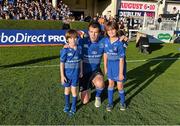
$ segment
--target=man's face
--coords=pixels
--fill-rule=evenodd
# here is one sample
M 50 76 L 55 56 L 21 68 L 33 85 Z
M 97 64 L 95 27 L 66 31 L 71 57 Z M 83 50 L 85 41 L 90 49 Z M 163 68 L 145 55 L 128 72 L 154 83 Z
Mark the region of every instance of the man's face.
M 88 31 L 91 42 L 97 42 L 98 38 L 100 34 L 100 33 L 98 28 L 94 28 L 90 26 L 89 29 L 89 31 Z

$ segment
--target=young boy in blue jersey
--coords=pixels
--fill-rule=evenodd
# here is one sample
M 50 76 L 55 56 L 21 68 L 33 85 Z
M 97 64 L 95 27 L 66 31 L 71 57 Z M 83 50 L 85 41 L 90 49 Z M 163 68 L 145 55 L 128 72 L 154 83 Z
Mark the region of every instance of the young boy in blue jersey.
M 83 76 L 84 77 L 80 78 L 79 89 L 80 93 L 80 98 L 83 104 L 87 104 L 89 101 L 91 97 L 91 92 L 90 92 L 92 87 L 95 87 L 96 91 L 95 103 L 95 107 L 100 107 L 101 105 L 101 95 L 104 88 L 104 78 L 101 70 L 100 67 L 101 60 L 104 53 L 104 43 L 102 42 L 100 38 L 101 32 L 101 27 L 99 23 L 97 22 L 92 22 L 89 24 L 88 31 L 88 37 L 79 40 L 79 41 L 78 45 L 82 47 L 82 51 L 83 69 Z M 69 46 L 70 45 L 65 45 L 64 48 L 68 48 Z
M 123 88 L 123 82 L 124 82 L 126 77 L 125 64 L 125 49 L 123 45 L 124 45 L 120 40 L 119 36 L 118 35 L 118 24 L 115 22 L 108 22 L 105 27 L 106 31 L 108 37 L 104 39 L 105 45 L 104 64 L 104 69 L 106 74 L 107 72 L 107 77 L 109 82 L 108 89 L 108 104 L 106 108 L 107 111 L 111 111 L 113 107 L 113 97 L 114 87 L 114 83 L 117 82 L 117 87 L 119 92 L 120 102 L 120 110 L 124 111 L 126 107 L 125 102 L 125 92 Z
M 79 78 L 80 77 L 82 77 L 82 69 L 81 52 L 82 52 L 81 47 L 77 46 L 77 42 L 78 34 L 75 30 L 69 30 L 65 35 L 66 39 L 68 43 L 69 47 L 67 48 L 62 49 L 60 53 L 60 69 L 61 79 L 61 83 L 65 88 L 64 92 L 65 98 L 65 103 L 64 112 L 68 112 L 68 113 L 70 116 L 75 114 L 76 110 L 77 93 L 77 89 Z M 72 104 L 70 108 L 70 105 L 70 91 L 72 94 Z

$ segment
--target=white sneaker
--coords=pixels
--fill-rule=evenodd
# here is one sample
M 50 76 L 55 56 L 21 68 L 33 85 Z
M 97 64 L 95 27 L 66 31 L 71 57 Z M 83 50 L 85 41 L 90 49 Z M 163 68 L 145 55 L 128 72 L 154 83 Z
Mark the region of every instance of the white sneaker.
M 99 97 L 95 97 L 95 104 L 94 104 L 96 108 L 97 106 L 97 108 L 101 106 L 101 98 Z

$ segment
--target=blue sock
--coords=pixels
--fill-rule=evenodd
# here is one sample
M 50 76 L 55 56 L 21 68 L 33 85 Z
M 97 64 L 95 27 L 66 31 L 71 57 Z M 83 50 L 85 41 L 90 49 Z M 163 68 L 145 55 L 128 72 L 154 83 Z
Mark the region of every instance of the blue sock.
M 113 105 L 113 96 L 114 88 L 108 88 L 108 103 L 111 105 Z
M 65 93 L 65 107 L 69 107 L 70 105 L 70 95 L 66 95 Z
M 96 97 L 100 97 L 101 94 L 103 90 L 103 88 L 96 88 Z
M 125 102 L 125 91 L 124 90 L 120 90 L 119 92 L 120 102 L 123 106 Z
M 74 112 L 76 112 L 76 107 L 77 99 L 77 95 L 76 97 L 72 97 L 72 103 L 71 110 Z

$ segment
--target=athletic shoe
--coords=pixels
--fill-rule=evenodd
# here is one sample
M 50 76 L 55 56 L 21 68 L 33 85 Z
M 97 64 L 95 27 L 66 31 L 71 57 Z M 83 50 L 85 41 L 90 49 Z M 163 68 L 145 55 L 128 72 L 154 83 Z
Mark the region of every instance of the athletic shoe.
M 75 115 L 75 111 L 70 110 L 68 113 L 68 116 L 71 117 Z
M 96 108 L 97 106 L 97 108 L 101 106 L 101 98 L 99 97 L 95 97 L 95 104 L 94 104 Z
M 65 113 L 69 112 L 69 107 L 67 106 L 65 106 L 63 110 Z
M 113 105 L 108 104 L 106 107 L 107 112 L 108 111 L 112 111 L 113 107 Z
M 123 104 L 120 104 L 120 109 L 121 111 L 125 111 L 126 109 L 126 105 L 125 104 L 121 105 Z

